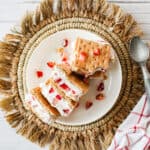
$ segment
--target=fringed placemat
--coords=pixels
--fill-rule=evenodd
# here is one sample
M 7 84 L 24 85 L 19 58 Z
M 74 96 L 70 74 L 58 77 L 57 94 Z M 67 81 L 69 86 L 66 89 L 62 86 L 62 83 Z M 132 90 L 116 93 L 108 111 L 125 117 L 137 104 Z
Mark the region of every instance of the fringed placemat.
M 117 128 L 126 117 L 135 105 L 143 93 L 143 82 L 141 72 L 138 66 L 129 59 L 128 47 L 130 39 L 135 36 L 141 36 L 142 32 L 133 18 L 130 14 L 126 14 L 120 7 L 102 0 L 60 0 L 57 4 L 53 5 L 53 0 L 44 0 L 40 5 L 35 12 L 26 15 L 22 22 L 21 31 L 15 30 L 13 34 L 6 34 L 4 41 L 0 41 L 0 92 L 3 94 L 4 98 L 0 103 L 1 108 L 6 111 L 6 119 L 13 128 L 16 128 L 17 132 L 32 141 L 40 144 L 40 146 L 45 146 L 46 144 L 50 144 L 50 150 L 106 150 L 110 143 Z M 66 29 L 81 29 L 90 31 L 99 35 L 108 41 L 112 45 L 118 56 L 121 64 L 123 81 L 120 94 L 116 103 L 110 111 L 102 118 L 90 124 L 79 126 L 69 126 L 56 123 L 49 125 L 44 123 L 31 112 L 25 109 L 23 102 L 24 97 L 23 95 L 22 66 L 26 63 L 25 58 L 30 51 L 32 46 L 37 44 L 47 37 L 56 32 Z

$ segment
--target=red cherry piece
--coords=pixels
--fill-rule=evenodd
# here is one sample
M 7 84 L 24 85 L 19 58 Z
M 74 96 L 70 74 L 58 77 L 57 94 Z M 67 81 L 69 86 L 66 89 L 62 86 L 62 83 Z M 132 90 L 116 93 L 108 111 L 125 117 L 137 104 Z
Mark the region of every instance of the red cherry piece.
M 53 68 L 55 64 L 54 62 L 47 62 L 48 67 Z
M 62 62 L 66 62 L 68 59 L 67 54 L 68 53 L 64 52 L 62 54 Z
M 87 57 L 87 53 L 85 52 L 81 52 L 79 56 L 79 60 L 83 62 L 85 61 Z
M 49 93 L 53 93 L 54 91 L 54 89 L 52 88 L 50 88 Z
M 68 114 L 70 110 L 68 109 L 63 109 L 63 112 L 67 114 Z
M 67 57 L 63 57 L 62 60 L 64 62 L 66 62 L 68 60 Z
M 93 105 L 93 102 L 89 101 L 87 101 L 85 105 L 85 108 L 88 109 Z
M 68 87 L 69 86 L 64 83 L 60 85 L 61 89 L 62 87 L 63 89 L 68 91 L 69 90 L 71 89 Z
M 68 39 L 64 39 L 63 43 L 63 47 L 67 47 L 69 43 Z
M 103 101 L 105 97 L 103 93 L 101 93 L 96 96 L 96 100 L 101 101 L 102 99 Z
M 59 83 L 63 80 L 61 78 L 57 78 L 59 79 L 55 80 L 56 83 Z
M 99 48 L 95 50 L 94 50 L 93 54 L 96 56 L 99 56 L 100 54 L 100 49 Z
M 36 74 L 38 78 L 44 77 L 43 76 L 43 72 L 41 71 L 37 71 Z
M 28 104 L 31 105 L 32 103 L 32 101 L 28 101 Z
M 84 78 L 83 81 L 84 83 L 88 84 L 89 83 L 89 79 L 88 78 Z
M 56 99 L 61 100 L 63 98 L 59 95 L 56 95 Z
M 56 105 L 57 104 L 59 100 L 55 98 L 52 103 L 55 107 Z
M 102 82 L 98 85 L 97 90 L 98 91 L 100 92 L 104 90 L 104 83 Z
M 72 92 L 73 94 L 77 94 L 76 93 L 73 89 Z

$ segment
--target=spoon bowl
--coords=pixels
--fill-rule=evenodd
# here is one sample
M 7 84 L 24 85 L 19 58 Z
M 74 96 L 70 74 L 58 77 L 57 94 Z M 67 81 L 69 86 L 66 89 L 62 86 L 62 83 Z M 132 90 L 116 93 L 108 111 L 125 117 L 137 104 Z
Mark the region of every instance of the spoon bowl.
M 139 63 L 143 63 L 146 62 L 149 57 L 150 53 L 149 49 L 145 43 L 138 37 L 134 37 L 131 41 L 130 46 L 130 55 L 133 60 Z
M 148 97 L 150 100 L 150 75 L 147 69 L 146 64 L 147 61 L 149 57 L 150 53 L 148 46 L 145 44 L 144 43 L 139 37 L 135 37 L 131 40 L 130 47 L 130 55 L 133 60 L 137 62 L 138 62 L 141 67 L 144 79 L 145 89 Z

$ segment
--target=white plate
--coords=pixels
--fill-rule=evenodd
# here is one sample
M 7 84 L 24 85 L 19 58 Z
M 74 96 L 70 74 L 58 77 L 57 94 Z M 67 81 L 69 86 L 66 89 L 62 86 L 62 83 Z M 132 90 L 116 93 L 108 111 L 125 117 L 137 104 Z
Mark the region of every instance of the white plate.
M 91 82 L 90 89 L 88 94 L 84 96 L 80 103 L 79 107 L 74 110 L 74 111 L 69 117 L 65 118 L 60 118 L 56 121 L 59 123 L 67 125 L 81 125 L 90 123 L 95 121 L 99 119 L 105 115 L 112 107 L 115 103 L 120 92 L 121 87 L 122 83 L 122 72 L 120 63 L 118 58 L 114 50 L 113 50 L 116 56 L 116 60 L 115 63 L 111 65 L 108 75 L 108 79 L 105 82 L 105 88 L 104 92 L 106 96 L 106 97 L 103 101 L 99 101 L 95 100 L 96 90 L 97 85 L 101 82 L 97 79 L 98 80 L 92 80 Z M 56 33 L 48 37 L 41 42 L 36 48 L 31 55 L 29 59 L 27 67 L 25 69 L 25 74 L 26 86 L 28 91 L 33 88 L 37 86 L 42 82 L 49 78 L 49 74 L 51 71 L 49 67 L 45 64 L 49 61 L 54 61 L 58 63 L 60 63 L 60 57 L 58 53 L 56 51 L 57 48 L 62 46 L 62 43 L 63 39 L 69 39 L 69 44 L 73 41 L 78 37 L 96 41 L 103 40 L 102 38 L 95 34 L 88 31 L 76 29 L 71 29 L 67 30 L 64 30 Z M 40 79 L 36 77 L 35 72 L 38 70 L 42 70 L 44 73 L 44 77 Z M 93 106 L 90 109 L 86 110 L 85 107 L 85 103 L 88 99 L 89 100 L 93 102 Z M 71 47 L 68 47 L 67 51 L 71 52 L 72 51 Z

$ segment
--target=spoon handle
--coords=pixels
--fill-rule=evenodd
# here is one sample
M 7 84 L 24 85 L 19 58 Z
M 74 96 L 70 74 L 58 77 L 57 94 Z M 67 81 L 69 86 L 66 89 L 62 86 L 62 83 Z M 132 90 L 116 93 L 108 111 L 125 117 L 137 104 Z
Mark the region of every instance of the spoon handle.
M 142 70 L 144 78 L 145 89 L 147 94 L 150 100 L 150 75 L 145 64 L 143 65 L 141 65 Z

